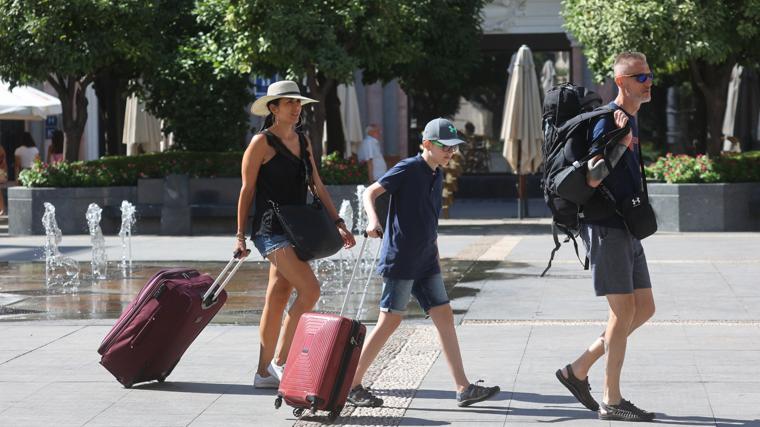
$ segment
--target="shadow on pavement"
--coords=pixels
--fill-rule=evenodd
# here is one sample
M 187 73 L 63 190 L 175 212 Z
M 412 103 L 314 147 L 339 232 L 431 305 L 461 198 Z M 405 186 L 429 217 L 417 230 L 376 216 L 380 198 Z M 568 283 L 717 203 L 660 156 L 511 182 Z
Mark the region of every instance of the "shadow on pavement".
M 577 403 L 577 400 L 573 396 L 559 395 L 546 395 L 535 393 L 513 392 L 511 398 L 516 401 L 537 403 L 554 404 L 568 404 Z
M 551 224 L 523 223 L 500 224 L 475 225 L 461 224 L 439 224 L 438 229 L 438 235 L 475 236 L 487 235 L 491 234 L 524 236 L 525 235 L 542 235 L 551 234 Z
M 133 386 L 132 389 L 137 390 L 152 390 L 172 392 L 191 393 L 216 394 L 241 395 L 271 395 L 273 399 L 276 397 L 277 389 L 256 389 L 250 384 L 201 383 L 197 382 L 172 382 L 168 381 L 163 383 L 154 382 Z
M 397 426 L 402 418 L 405 425 L 420 426 L 432 426 L 451 425 L 448 421 L 430 420 L 412 417 L 406 417 L 368 416 L 364 415 L 360 416 L 350 416 L 340 416 L 333 424 L 341 425 L 342 424 L 375 426 L 380 425 Z M 302 416 L 301 421 L 320 422 L 326 425 L 330 424 L 326 417 L 314 416 Z
M 733 427 L 760 426 L 760 420 L 756 419 L 752 420 L 744 420 L 724 418 L 718 418 L 699 416 L 668 416 L 667 414 L 657 413 L 654 423 L 660 424 L 698 426 L 731 426 Z

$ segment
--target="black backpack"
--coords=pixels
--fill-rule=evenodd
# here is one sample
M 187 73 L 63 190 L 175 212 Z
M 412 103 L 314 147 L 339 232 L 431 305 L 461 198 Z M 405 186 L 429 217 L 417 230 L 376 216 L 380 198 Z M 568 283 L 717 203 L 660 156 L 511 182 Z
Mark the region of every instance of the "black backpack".
M 580 260 L 576 238 L 580 232 L 580 219 L 583 215 L 583 206 L 578 199 L 570 200 L 557 194 L 558 177 L 563 177 L 573 168 L 579 172 L 578 177 L 584 177 L 581 185 L 585 185 L 586 163 L 596 154 L 589 154 L 590 151 L 596 152 L 614 138 L 613 132 L 617 135 L 621 131 L 614 131 L 604 135 L 595 141 L 591 141 L 594 119 L 606 114 L 611 114 L 614 110 L 607 106 L 601 106 L 603 100 L 594 92 L 569 83 L 554 86 L 547 91 L 544 99 L 542 128 L 544 133 L 544 142 L 542 147 L 544 170 L 541 184 L 543 189 L 545 201 L 552 214 L 552 229 L 555 245 L 546 268 L 540 276 L 544 276 L 551 266 L 552 261 L 561 244 L 558 236 L 560 232 L 565 235 L 564 242 L 573 241 L 576 254 Z M 588 258 L 582 264 L 588 270 Z M 590 195 L 596 191 L 587 186 Z

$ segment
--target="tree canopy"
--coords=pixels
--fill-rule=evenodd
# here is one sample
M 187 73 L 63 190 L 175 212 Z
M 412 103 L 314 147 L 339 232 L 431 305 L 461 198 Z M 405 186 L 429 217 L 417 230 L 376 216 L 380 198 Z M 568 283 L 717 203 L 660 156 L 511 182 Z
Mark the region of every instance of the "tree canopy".
M 62 102 L 64 131 L 66 135 L 65 157 L 69 160 L 77 160 L 79 144 L 87 118 L 85 91 L 95 78 L 98 72 L 114 64 L 134 64 L 150 62 L 154 49 L 156 28 L 161 28 L 157 2 L 150 0 L 126 0 L 115 2 L 104 0 L 70 0 L 66 1 L 46 0 L 23 1 L 0 0 L 0 77 L 14 85 L 35 83 L 47 81 L 55 88 Z
M 238 150 L 243 147 L 246 133 L 249 128 L 248 115 L 245 108 L 253 99 L 250 91 L 249 74 L 232 69 L 218 69 L 214 61 L 215 56 L 224 56 L 230 49 L 214 37 L 221 35 L 214 30 L 223 25 L 225 14 L 222 2 L 212 1 L 197 3 L 192 0 L 178 0 L 174 19 L 166 24 L 161 51 L 154 66 L 143 70 L 141 86 L 149 110 L 164 120 L 164 132 L 174 134 L 175 148 L 192 151 L 215 151 Z
M 482 35 L 480 13 L 485 1 L 479 0 L 412 1 L 414 13 L 418 15 L 415 25 L 409 28 L 409 35 L 421 48 L 415 52 L 410 61 L 394 64 L 392 73 L 398 77 L 402 87 L 413 100 L 412 111 L 420 127 L 433 118 L 454 115 L 459 107 L 459 100 L 470 91 L 476 78 L 472 74 L 481 64 L 481 54 L 479 48 L 479 42 Z
M 615 55 L 623 51 L 632 50 L 644 52 L 655 72 L 668 73 L 689 70 L 692 83 L 705 100 L 708 118 L 709 137 L 707 147 L 710 155 L 718 154 L 720 149 L 720 130 L 725 104 L 725 97 L 731 69 L 736 62 L 757 68 L 760 57 L 760 0 L 645 0 L 633 2 L 611 2 L 603 0 L 564 0 L 562 13 L 568 30 L 582 45 L 590 68 L 598 80 L 611 75 Z
M 237 1 L 227 0 L 224 36 L 215 38 L 230 47 L 229 51 L 220 51 L 216 42 L 209 51 L 220 68 L 230 67 L 265 75 L 277 72 L 299 81 L 304 78 L 309 91 L 320 103 L 316 105 L 309 133 L 313 141 L 320 141 L 325 117 L 324 102 L 328 94 L 337 84 L 352 82 L 354 69 L 363 69 L 366 83 L 380 80 L 388 81 L 398 77 L 406 90 L 421 88 L 428 78 L 445 86 L 438 89 L 445 94 L 448 88 L 456 88 L 462 68 L 469 66 L 467 51 L 476 50 L 476 44 L 469 44 L 480 33 L 479 22 L 480 0 L 459 1 L 407 0 L 328 0 L 317 2 L 297 0 L 257 0 Z M 456 39 L 462 31 L 474 35 L 465 41 Z

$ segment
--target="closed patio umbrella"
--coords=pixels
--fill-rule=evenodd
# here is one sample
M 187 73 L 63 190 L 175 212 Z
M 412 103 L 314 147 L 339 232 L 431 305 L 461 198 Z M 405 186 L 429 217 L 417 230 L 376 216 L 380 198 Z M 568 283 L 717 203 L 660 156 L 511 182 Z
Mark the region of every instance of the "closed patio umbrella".
M 724 141 L 724 151 L 735 151 L 729 138 L 735 136 L 735 129 L 736 113 L 739 95 L 739 90 L 741 83 L 741 75 L 744 67 L 736 63 L 732 69 L 731 78 L 728 85 L 726 105 L 723 121 L 722 130 Z M 737 149 L 739 144 L 735 144 Z
M 336 90 L 340 105 L 340 111 L 343 133 L 345 140 L 344 153 L 344 157 L 349 158 L 353 152 L 352 148 L 356 148 L 360 144 L 364 137 L 363 130 L 356 91 L 354 84 L 339 84 Z M 323 145 L 327 140 L 327 122 L 325 122 L 323 132 Z
M 48 115 L 57 115 L 62 113 L 61 104 L 58 98 L 36 89 L 28 86 L 17 86 L 11 90 L 8 83 L 0 81 L 0 120 L 45 120 Z
M 503 156 L 518 178 L 518 217 L 523 218 L 527 213 L 525 203 L 525 175 L 537 172 L 542 162 L 541 146 L 543 141 L 543 135 L 541 127 L 541 103 L 538 83 L 531 51 L 527 46 L 523 44 L 518 51 L 511 71 L 507 88 L 505 106 L 500 138 L 504 140 Z
M 363 139 L 364 130 L 362 125 L 357 96 L 354 84 L 347 85 L 339 85 L 337 89 L 338 96 L 341 104 L 341 116 L 346 144 L 344 155 L 349 158 L 352 153 L 352 147 L 357 147 Z
M 140 153 L 139 147 L 142 147 L 142 152 L 155 152 L 159 151 L 162 138 L 160 121 L 145 110 L 145 106 L 135 95 L 131 95 L 126 102 L 126 106 L 123 135 L 123 143 L 127 145 L 127 155 L 136 155 Z

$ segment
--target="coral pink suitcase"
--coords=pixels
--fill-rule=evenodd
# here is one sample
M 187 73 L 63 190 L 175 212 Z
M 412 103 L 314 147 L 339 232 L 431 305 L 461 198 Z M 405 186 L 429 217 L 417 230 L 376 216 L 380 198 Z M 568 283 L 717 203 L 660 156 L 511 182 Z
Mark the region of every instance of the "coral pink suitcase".
M 351 286 L 368 239 L 366 234 L 346 292 L 340 315 L 317 313 L 306 313 L 301 316 L 291 345 L 275 403 L 276 408 L 280 407 L 283 400 L 289 405 L 294 407 L 293 414 L 299 418 L 306 409 L 310 409 L 312 414 L 318 410 L 329 411 L 328 420 L 333 421 L 337 418 L 344 407 L 357 366 L 366 331 L 365 326 L 355 319 L 350 319 L 342 316 L 347 304 Z M 369 283 L 372 275 L 370 274 L 365 285 L 357 315 L 361 312 Z
M 172 371 L 189 346 L 224 304 L 227 298 L 224 287 L 240 266 L 245 257 L 232 258 L 216 280 L 193 269 L 178 268 L 162 270 L 153 276 L 123 313 L 100 345 L 98 352 L 102 356 L 100 363 L 115 376 L 118 381 L 128 388 L 137 383 L 156 380 L 162 383 Z M 235 267 L 225 276 L 233 262 Z

